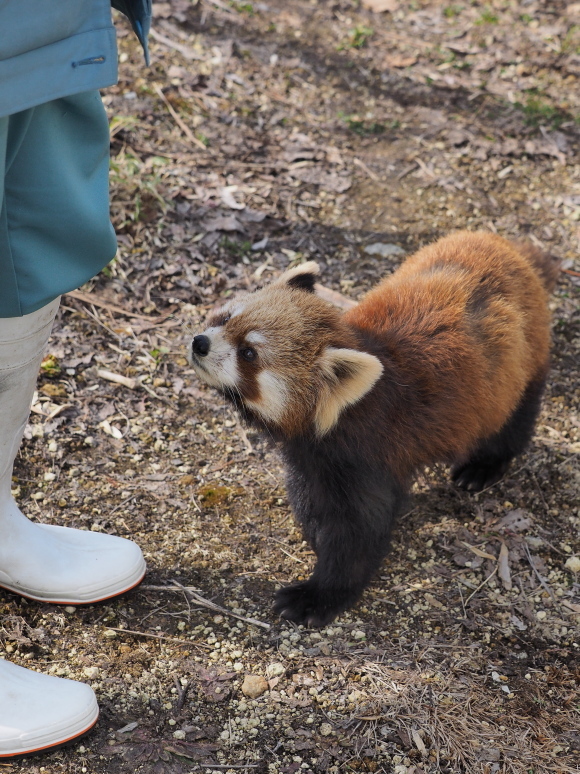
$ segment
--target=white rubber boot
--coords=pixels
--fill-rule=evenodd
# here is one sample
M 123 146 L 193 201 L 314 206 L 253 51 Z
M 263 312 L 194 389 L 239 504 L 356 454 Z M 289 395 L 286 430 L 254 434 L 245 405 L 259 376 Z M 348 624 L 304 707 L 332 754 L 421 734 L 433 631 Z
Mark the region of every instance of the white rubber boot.
M 93 727 L 98 717 L 98 707 L 94 692 L 87 685 L 69 680 L 40 674 L 0 659 L 0 759 L 27 754 L 60 745 L 85 733 Z
M 96 602 L 124 593 L 138 584 L 145 574 L 145 563 L 139 547 L 131 541 L 110 535 L 31 522 L 22 514 L 11 495 L 12 467 L 25 427 L 42 357 L 59 303 L 58 299 L 37 312 L 18 318 L 0 318 L 0 586 L 29 598 L 63 604 L 86 604 Z

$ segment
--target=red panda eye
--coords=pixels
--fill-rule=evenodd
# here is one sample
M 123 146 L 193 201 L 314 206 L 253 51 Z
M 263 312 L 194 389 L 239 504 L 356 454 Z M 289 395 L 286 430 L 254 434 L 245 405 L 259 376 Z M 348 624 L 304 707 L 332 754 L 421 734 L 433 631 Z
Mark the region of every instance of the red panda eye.
M 252 348 L 248 347 L 240 350 L 240 354 L 243 359 L 249 362 L 253 362 L 256 359 L 257 355 L 256 351 Z

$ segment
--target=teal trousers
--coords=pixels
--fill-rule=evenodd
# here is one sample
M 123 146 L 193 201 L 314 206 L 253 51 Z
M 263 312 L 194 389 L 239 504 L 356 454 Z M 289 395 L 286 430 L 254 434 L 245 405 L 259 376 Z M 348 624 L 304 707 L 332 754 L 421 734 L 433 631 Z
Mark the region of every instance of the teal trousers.
M 57 99 L 0 119 L 0 318 L 22 316 L 45 306 L 58 296 L 81 285 L 97 273 L 114 257 L 117 245 L 109 214 L 108 182 L 109 160 L 109 135 L 107 118 L 98 90 Z

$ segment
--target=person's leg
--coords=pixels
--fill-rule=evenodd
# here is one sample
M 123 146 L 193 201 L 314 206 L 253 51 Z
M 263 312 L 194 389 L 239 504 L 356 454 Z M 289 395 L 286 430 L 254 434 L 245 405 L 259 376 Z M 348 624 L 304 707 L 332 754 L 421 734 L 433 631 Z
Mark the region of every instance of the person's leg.
M 66 604 L 90 603 L 121 594 L 139 583 L 145 573 L 145 565 L 140 549 L 131 541 L 110 535 L 31 522 L 22 514 L 11 495 L 12 468 L 26 422 L 40 364 L 58 304 L 57 300 L 37 311 L 22 317 L 0 319 L 0 586 L 30 598 Z
M 58 296 L 90 278 L 113 257 L 116 245 L 108 216 L 108 127 L 98 92 L 60 100 L 0 120 L 0 586 L 27 597 L 58 603 L 88 603 L 120 594 L 139 583 L 146 569 L 140 549 L 131 541 L 109 535 L 31 522 L 22 514 L 11 495 L 12 467 L 27 419 L 42 356 L 58 305 Z M 0 759 L 56 746 L 85 733 L 97 721 L 98 709 L 94 692 L 86 685 L 33 672 L 0 659 Z
M 109 135 L 107 118 L 99 92 L 75 95 L 38 106 L 0 121 L 6 123 L 5 131 L 0 130 L 0 220 L 0 317 L 14 317 L 30 313 L 46 305 L 58 296 L 81 285 L 99 272 L 115 255 L 117 244 L 109 216 L 108 178 L 109 170 Z
M 89 603 L 120 594 L 138 584 L 146 569 L 140 549 L 130 541 L 108 535 L 30 522 L 24 517 L 11 496 L 12 465 L 21 440 L 43 354 L 58 305 L 58 295 L 93 275 L 115 255 L 116 243 L 108 212 L 108 125 L 99 93 L 88 93 L 57 100 L 0 120 L 0 274 L 3 278 L 0 293 L 0 586 L 34 599 L 71 604 Z

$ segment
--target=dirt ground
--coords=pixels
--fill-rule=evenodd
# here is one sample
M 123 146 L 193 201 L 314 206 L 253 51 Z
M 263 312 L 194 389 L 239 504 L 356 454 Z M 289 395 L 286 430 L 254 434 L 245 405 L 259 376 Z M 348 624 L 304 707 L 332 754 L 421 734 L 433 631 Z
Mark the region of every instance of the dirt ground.
M 64 297 L 15 473 L 15 492 L 30 518 L 131 537 L 143 548 L 150 569 L 141 588 L 109 603 L 78 608 L 31 603 L 4 592 L 0 597 L 0 646 L 14 663 L 91 683 L 98 696 L 102 715 L 94 733 L 67 749 L 0 767 L 11 774 L 99 774 L 189 772 L 448 774 L 561 774 L 580 771 L 580 539 L 580 303 L 580 170 L 577 153 L 580 124 L 580 3 L 502 0 L 445 2 L 383 0 L 384 13 L 372 12 L 378 2 L 174 0 L 156 5 L 150 70 L 126 23 L 119 19 L 120 83 L 104 93 L 112 131 L 112 211 L 120 247 L 116 261 L 87 286 Z M 502 482 L 474 497 L 454 488 L 444 468 L 427 470 L 414 487 L 411 509 L 396 530 L 390 557 L 358 606 L 322 631 L 298 629 L 272 614 L 273 593 L 279 586 L 308 575 L 314 558 L 292 522 L 278 456 L 257 435 L 241 426 L 223 399 L 197 381 L 184 356 L 186 341 L 218 299 L 261 285 L 297 261 L 317 259 L 325 286 L 355 300 L 408 253 L 450 230 L 466 227 L 531 239 L 564 261 L 553 303 L 554 356 L 549 385 L 535 440 Z

